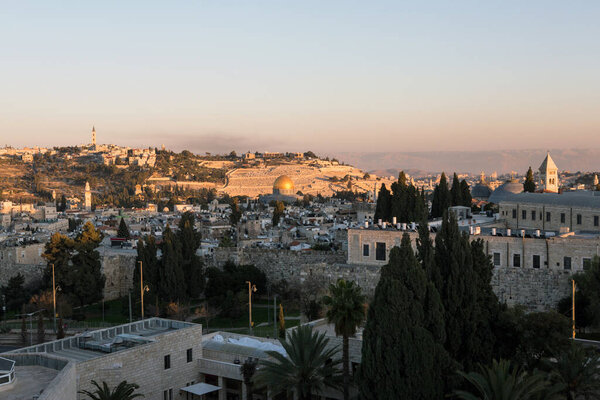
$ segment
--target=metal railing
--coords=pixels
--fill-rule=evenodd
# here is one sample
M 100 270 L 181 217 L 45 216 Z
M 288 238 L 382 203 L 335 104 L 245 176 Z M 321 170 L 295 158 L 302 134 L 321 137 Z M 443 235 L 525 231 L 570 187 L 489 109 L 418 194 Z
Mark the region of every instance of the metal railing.
M 15 361 L 0 357 L 0 386 L 11 384 L 15 378 Z

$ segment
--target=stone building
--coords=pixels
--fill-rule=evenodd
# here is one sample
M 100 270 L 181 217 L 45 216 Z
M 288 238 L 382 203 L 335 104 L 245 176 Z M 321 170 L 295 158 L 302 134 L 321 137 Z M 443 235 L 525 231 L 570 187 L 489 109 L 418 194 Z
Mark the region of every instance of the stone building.
M 522 193 L 505 196 L 499 204 L 499 211 L 500 217 L 509 229 L 523 229 L 562 232 L 584 231 L 591 232 L 600 232 L 600 192 L 591 192 L 577 191 L 575 192 L 566 192 L 562 194 L 544 193 Z
M 546 192 L 554 193 L 558 193 L 559 185 L 558 169 L 556 165 L 548 152 L 545 159 L 542 163 L 539 168 L 541 188 L 541 191 Z

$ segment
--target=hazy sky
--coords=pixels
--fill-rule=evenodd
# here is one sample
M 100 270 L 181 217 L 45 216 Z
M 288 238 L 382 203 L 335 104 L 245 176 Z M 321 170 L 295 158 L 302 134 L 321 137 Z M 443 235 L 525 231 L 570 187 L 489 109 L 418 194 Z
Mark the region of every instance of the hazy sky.
M 579 147 L 600 147 L 600 1 L 363 1 L 303 0 L 251 1 L 41 1 L 3 0 L 0 4 L 0 145 L 61 145 L 87 143 L 92 125 L 96 126 L 99 143 L 186 148 L 197 152 L 235 150 L 398 151 Z

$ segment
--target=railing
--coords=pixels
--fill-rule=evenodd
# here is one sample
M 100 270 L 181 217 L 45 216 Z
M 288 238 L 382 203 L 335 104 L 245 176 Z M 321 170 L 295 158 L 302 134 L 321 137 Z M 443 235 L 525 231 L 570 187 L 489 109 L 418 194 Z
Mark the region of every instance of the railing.
M 240 365 L 231 363 L 213 360 L 204 358 L 199 359 L 200 372 L 225 377 L 230 379 L 234 379 L 241 380 L 242 378 Z
M 15 378 L 15 361 L 0 357 L 0 386 L 7 385 L 13 382 Z

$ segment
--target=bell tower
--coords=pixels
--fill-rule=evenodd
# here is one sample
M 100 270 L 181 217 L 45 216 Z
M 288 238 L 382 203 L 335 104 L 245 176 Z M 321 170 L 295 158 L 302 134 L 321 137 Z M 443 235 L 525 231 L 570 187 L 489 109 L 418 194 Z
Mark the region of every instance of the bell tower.
M 93 126 L 91 138 L 91 142 L 92 146 L 96 146 L 96 135 L 95 126 Z
M 548 152 L 546 157 L 540 166 L 539 169 L 541 181 L 541 187 L 544 192 L 558 193 L 559 186 L 558 175 L 558 169 L 556 165 Z

